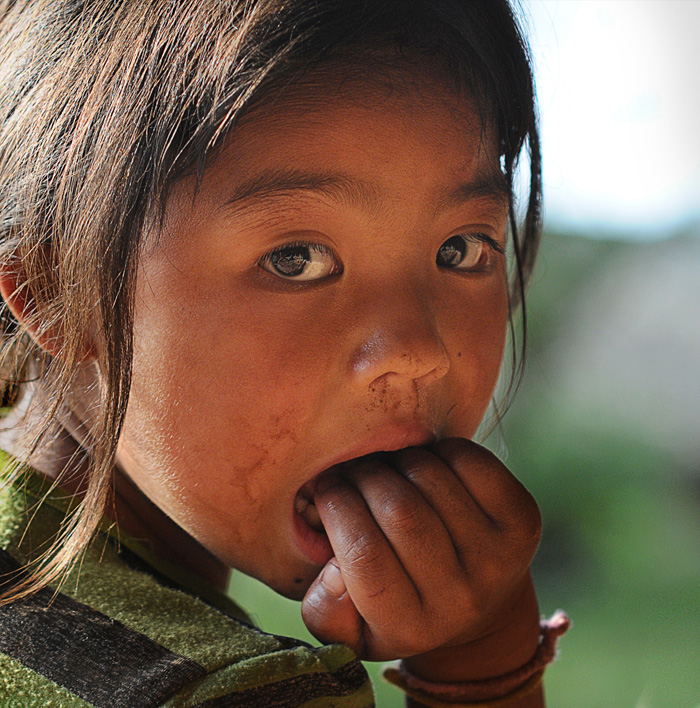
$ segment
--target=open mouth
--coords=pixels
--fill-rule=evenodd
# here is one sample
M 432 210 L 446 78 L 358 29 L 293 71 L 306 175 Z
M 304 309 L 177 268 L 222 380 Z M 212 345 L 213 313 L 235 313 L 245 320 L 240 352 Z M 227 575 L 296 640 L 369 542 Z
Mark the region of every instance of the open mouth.
M 314 531 L 325 534 L 325 530 L 321 521 L 320 516 L 313 500 L 309 498 L 300 491 L 295 498 L 294 508 L 297 513 Z
M 337 467 L 333 465 L 306 483 L 298 490 L 294 499 L 293 509 L 294 525 L 298 544 L 305 555 L 315 563 L 323 565 L 334 556 L 334 552 L 314 500 L 316 486 L 319 478 L 333 471 L 337 471 Z M 381 451 L 376 451 L 369 453 L 377 457 L 385 453 Z
M 314 501 L 315 490 L 319 477 L 336 470 L 339 465 L 371 455 L 385 457 L 392 452 L 407 447 L 427 445 L 435 441 L 435 436 L 428 428 L 421 424 L 405 425 L 394 424 L 386 427 L 362 442 L 345 450 L 340 454 L 326 461 L 325 469 L 307 482 L 297 491 L 294 500 L 292 513 L 297 544 L 305 555 L 316 564 L 325 565 L 334 554 L 327 534 Z
M 294 500 L 294 525 L 298 544 L 305 555 L 313 562 L 323 566 L 334 554 L 320 516 L 313 499 L 313 488 L 312 483 L 307 483 L 298 491 Z

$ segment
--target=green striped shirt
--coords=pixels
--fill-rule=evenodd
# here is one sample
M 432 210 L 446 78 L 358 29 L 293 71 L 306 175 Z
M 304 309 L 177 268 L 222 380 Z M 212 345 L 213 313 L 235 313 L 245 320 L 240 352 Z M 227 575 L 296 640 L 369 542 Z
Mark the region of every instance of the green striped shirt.
M 149 708 L 157 706 L 179 708 L 256 708 L 268 706 L 318 708 L 366 708 L 374 705 L 373 690 L 364 668 L 349 649 L 341 644 L 313 647 L 298 640 L 266 634 L 251 625 L 239 607 L 212 587 L 200 587 L 195 591 L 172 579 L 172 573 L 163 573 L 163 564 L 145 557 L 141 548 L 125 539 L 118 543 L 105 525 L 87 551 L 83 561 L 68 577 L 58 593 L 48 587 L 29 598 L 0 607 L 0 708 Z M 46 479 L 34 471 L 25 471 L 12 483 L 3 483 L 0 498 L 0 586 L 4 589 L 21 578 L 22 566 L 46 549 L 67 513 L 69 502 L 57 489 L 45 497 Z

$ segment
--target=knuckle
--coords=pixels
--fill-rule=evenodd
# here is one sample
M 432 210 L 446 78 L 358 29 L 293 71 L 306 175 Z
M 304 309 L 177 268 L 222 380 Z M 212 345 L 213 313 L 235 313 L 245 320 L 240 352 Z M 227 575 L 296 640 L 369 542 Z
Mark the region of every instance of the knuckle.
M 344 550 L 342 554 L 342 562 L 345 568 L 350 571 L 366 569 L 369 566 L 375 566 L 381 563 L 382 553 L 382 549 L 380 539 L 374 537 L 369 534 L 363 533 L 357 533 L 347 538 Z
M 474 444 L 462 438 L 446 438 L 441 440 L 434 445 L 434 451 L 451 466 L 462 464 L 466 462 L 469 457 Z
M 413 535 L 420 532 L 424 526 L 421 511 L 412 501 L 401 496 L 397 498 L 387 498 L 382 501 L 381 508 L 381 514 L 384 520 L 384 525 L 388 532 L 403 535 Z
M 403 449 L 393 453 L 393 459 L 402 474 L 409 479 L 418 477 L 427 471 L 434 469 L 436 465 L 436 459 L 435 455 L 426 449 L 415 447 Z
M 434 444 L 434 449 L 438 455 L 446 461 L 452 467 L 457 468 L 472 464 L 476 461 L 483 459 L 492 458 L 497 459 L 485 448 L 472 441 L 462 438 L 446 438 Z

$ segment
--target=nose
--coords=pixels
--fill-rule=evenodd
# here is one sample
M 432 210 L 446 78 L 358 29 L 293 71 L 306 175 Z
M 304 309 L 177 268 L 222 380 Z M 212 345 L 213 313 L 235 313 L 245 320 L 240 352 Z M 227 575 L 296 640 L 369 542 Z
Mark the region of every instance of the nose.
M 357 311 L 371 314 L 364 317 L 356 331 L 360 334 L 352 353 L 350 362 L 351 374 L 357 384 L 370 387 L 377 382 L 399 386 L 406 383 L 418 389 L 444 376 L 450 368 L 449 356 L 438 327 L 438 317 L 424 298 L 410 296 L 405 293 L 385 294 L 369 307 L 366 299 L 363 308 Z

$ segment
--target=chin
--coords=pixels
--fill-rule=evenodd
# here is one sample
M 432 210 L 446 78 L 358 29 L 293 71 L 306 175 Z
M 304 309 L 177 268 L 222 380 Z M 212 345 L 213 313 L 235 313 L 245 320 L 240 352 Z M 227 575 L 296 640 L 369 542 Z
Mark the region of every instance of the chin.
M 288 599 L 299 601 L 303 599 L 308 589 L 321 571 L 321 568 L 317 569 L 309 569 L 295 573 L 293 571 L 284 577 L 262 578 L 259 580 L 279 594 Z

